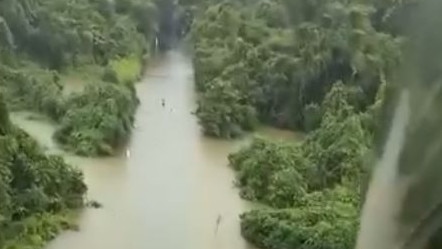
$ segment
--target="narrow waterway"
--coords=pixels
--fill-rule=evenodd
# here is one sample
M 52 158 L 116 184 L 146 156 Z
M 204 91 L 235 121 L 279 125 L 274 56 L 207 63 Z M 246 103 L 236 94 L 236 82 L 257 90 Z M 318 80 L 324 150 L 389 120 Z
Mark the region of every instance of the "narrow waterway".
M 80 231 L 63 233 L 48 245 L 48 249 L 209 249 L 213 248 L 238 249 L 250 248 L 240 236 L 238 215 L 247 208 L 247 204 L 239 198 L 237 191 L 233 185 L 234 174 L 227 165 L 227 155 L 238 148 L 242 142 L 231 142 L 209 139 L 202 136 L 195 116 L 191 113 L 195 108 L 195 95 L 193 89 L 193 77 L 191 60 L 179 52 L 171 52 L 153 62 L 142 81 L 136 86 L 141 103 L 137 112 L 134 132 L 126 154 L 117 157 L 93 159 L 66 156 L 68 161 L 78 166 L 84 171 L 86 183 L 89 187 L 88 197 L 103 204 L 103 209 L 85 209 L 79 220 Z M 14 121 L 50 149 L 56 149 L 50 138 L 54 128 L 50 124 L 28 119 L 23 115 L 16 115 L 12 117 Z M 222 217 L 218 232 L 214 234 L 218 215 Z M 166 103 L 162 107 L 163 97 Z

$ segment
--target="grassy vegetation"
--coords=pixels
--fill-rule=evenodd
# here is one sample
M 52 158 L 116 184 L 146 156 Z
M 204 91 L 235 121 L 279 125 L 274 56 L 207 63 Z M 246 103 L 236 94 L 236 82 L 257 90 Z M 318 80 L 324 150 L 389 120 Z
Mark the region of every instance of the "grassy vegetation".
M 55 214 L 46 213 L 33 216 L 25 219 L 19 224 L 12 224 L 13 234 L 11 234 L 11 239 L 6 240 L 2 248 L 6 249 L 29 248 L 37 249 L 44 248 L 47 242 L 55 238 L 62 230 L 79 230 L 76 221 L 78 218 L 78 211 L 64 211 L 63 213 Z M 10 237 L 7 234 L 6 237 Z
M 128 56 L 126 57 L 113 60 L 110 62 L 110 66 L 114 72 L 115 72 L 119 82 L 126 83 L 131 83 L 136 82 L 139 78 L 140 74 L 142 71 L 142 65 L 141 61 L 139 57 L 135 55 L 131 55 L 133 56 Z

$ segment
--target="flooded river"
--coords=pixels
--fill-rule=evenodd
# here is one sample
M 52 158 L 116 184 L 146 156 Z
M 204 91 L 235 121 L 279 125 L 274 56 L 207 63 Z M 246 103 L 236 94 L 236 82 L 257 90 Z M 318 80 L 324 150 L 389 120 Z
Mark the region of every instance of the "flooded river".
M 237 189 L 233 186 L 234 173 L 227 165 L 227 155 L 244 144 L 247 140 L 233 142 L 209 139 L 202 136 L 195 116 L 191 113 L 195 108 L 195 99 L 191 60 L 179 52 L 171 52 L 153 62 L 143 79 L 137 86 L 137 92 L 141 102 L 136 115 L 136 123 L 131 142 L 128 146 L 127 151 L 116 157 L 91 159 L 64 154 L 66 159 L 83 170 L 89 188 L 88 197 L 103 204 L 102 209 L 85 209 L 79 219 L 80 232 L 65 232 L 48 245 L 48 249 L 251 249 L 240 235 L 238 214 L 247 209 L 247 204 L 239 198 Z M 51 124 L 28 118 L 26 113 L 12 114 L 12 120 L 27 131 L 54 153 L 61 153 L 51 139 L 54 128 Z M 263 128 L 263 132 L 270 136 L 289 137 L 288 133 Z M 220 214 L 222 220 L 215 235 L 216 222 Z
M 66 155 L 68 161 L 80 167 L 84 172 L 86 181 L 89 187 L 88 197 L 103 204 L 103 209 L 86 209 L 79 219 L 80 231 L 63 233 L 48 245 L 48 249 L 207 249 L 213 248 L 238 249 L 249 248 L 240 235 L 238 216 L 247 206 L 238 196 L 237 191 L 233 186 L 234 174 L 227 165 L 227 154 L 242 144 L 217 140 L 213 140 L 202 137 L 195 116 L 191 114 L 195 107 L 191 61 L 181 53 L 171 52 L 151 65 L 144 78 L 137 86 L 138 95 L 141 102 L 136 115 L 136 122 L 131 143 L 127 146 L 130 152 L 118 157 L 89 159 Z M 54 128 L 50 124 L 28 119 L 25 114 L 12 115 L 12 120 L 52 150 L 57 149 L 50 138 Z M 218 215 L 222 216 L 218 231 L 215 236 L 216 222 Z M 165 107 L 161 104 L 163 97 L 165 101 Z

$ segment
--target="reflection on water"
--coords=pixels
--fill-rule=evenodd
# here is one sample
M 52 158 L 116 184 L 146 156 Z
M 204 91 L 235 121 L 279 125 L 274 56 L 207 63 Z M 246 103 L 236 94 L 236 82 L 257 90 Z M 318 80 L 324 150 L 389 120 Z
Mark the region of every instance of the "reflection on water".
M 141 103 L 136 115 L 136 123 L 131 142 L 128 147 L 130 158 L 123 152 L 121 156 L 106 158 L 90 159 L 64 154 L 69 162 L 80 167 L 84 172 L 89 189 L 88 197 L 103 204 L 103 209 L 86 209 L 79 220 L 80 232 L 65 232 L 49 245 L 48 249 L 139 249 L 175 249 L 179 248 L 198 249 L 220 248 L 231 249 L 243 249 L 250 248 L 240 236 L 238 215 L 247 208 L 247 204 L 239 198 L 237 191 L 233 185 L 234 174 L 227 164 L 227 155 L 249 141 L 247 139 L 235 142 L 209 139 L 201 136 L 196 117 L 190 113 L 195 109 L 193 86 L 193 74 L 190 60 L 178 52 L 172 52 L 151 64 L 142 81 L 136 86 Z M 11 116 L 13 121 L 33 135 L 50 150 L 60 153 L 50 138 L 55 128 L 49 123 L 39 120 L 29 120 L 26 113 L 16 113 Z M 216 236 L 215 231 L 217 215 L 223 216 Z M 161 101 L 164 97 L 165 103 L 163 108 Z

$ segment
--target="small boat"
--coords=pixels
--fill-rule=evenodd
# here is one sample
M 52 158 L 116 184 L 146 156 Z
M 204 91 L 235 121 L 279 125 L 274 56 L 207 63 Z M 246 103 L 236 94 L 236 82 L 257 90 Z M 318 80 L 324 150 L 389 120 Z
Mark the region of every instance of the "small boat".
M 129 158 L 130 156 L 130 150 L 126 150 L 126 157 Z

